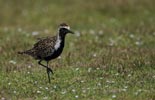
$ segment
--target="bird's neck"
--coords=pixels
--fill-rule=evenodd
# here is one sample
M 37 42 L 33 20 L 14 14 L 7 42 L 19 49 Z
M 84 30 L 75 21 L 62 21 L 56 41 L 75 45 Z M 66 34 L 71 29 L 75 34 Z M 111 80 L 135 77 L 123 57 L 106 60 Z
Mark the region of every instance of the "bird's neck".
M 61 46 L 64 46 L 65 42 L 65 36 L 62 36 L 58 34 L 57 37 L 57 42 L 59 42 Z
M 57 40 L 58 39 L 63 42 L 65 41 L 65 36 L 67 35 L 62 35 L 58 34 L 57 36 Z
M 56 50 L 57 50 L 64 47 L 64 38 L 58 35 L 57 34 L 56 43 L 54 47 Z

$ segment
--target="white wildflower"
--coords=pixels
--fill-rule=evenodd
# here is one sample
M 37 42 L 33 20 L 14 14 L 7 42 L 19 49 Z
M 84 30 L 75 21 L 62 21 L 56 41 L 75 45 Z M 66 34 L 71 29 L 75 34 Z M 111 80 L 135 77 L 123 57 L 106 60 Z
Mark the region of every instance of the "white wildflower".
M 10 60 L 9 62 L 10 64 L 14 64 L 15 66 L 16 62 L 14 60 Z
M 62 91 L 61 94 L 66 94 L 66 91 Z
M 28 74 L 30 74 L 29 70 L 27 73 Z
M 110 41 L 109 45 L 112 46 L 116 44 L 116 41 L 111 38 L 108 40 Z
M 95 53 L 94 52 L 93 57 L 96 57 L 98 55 Z
M 98 33 L 99 35 L 103 35 L 103 31 L 101 29 Z
M 78 68 L 74 69 L 77 71 L 80 69 Z
M 87 89 L 88 90 L 90 90 L 89 86 Z
M 78 37 L 80 37 L 80 33 L 81 34 L 79 31 L 75 31 L 75 35 Z
M 142 89 L 139 89 L 138 92 L 142 92 Z
M 116 95 L 114 94 L 113 93 L 112 98 L 116 98 Z
M 99 70 L 101 68 L 98 67 L 95 69 Z
M 93 34 L 91 35 L 95 34 L 95 31 L 91 29 L 89 32 L 91 33 L 89 34 Z
M 55 84 L 54 86 L 55 90 L 57 87 Z
M 104 87 L 108 88 L 110 86 L 107 85 Z
M 31 35 L 35 35 L 34 36 L 39 34 L 39 32 L 35 31 L 31 33 L 33 34 Z
M 37 93 L 40 94 L 42 92 L 38 90 Z
M 111 83 L 115 83 L 115 81 L 111 81 Z
M 18 32 L 22 32 L 22 28 L 18 28 L 17 30 Z
M 6 100 L 6 98 L 2 97 L 1 100 Z
M 131 38 L 134 38 L 134 35 L 132 34 L 131 33 L 129 37 Z
M 11 85 L 10 81 L 8 84 L 9 85 Z
M 29 65 L 28 68 L 31 68 L 31 65 Z
M 127 87 L 129 86 L 124 86 L 125 89 L 129 88 Z
M 128 90 L 125 88 L 123 89 L 121 90 L 125 92 Z
M 117 76 L 120 74 L 118 73 L 114 74 Z
M 13 93 L 16 94 L 17 93 L 14 89 Z
M 136 95 L 138 95 L 138 92 L 133 93 Z
M 105 81 L 108 83 L 110 83 L 110 81 L 108 80 Z
M 18 71 L 13 71 L 15 73 Z
M 128 74 L 128 77 L 131 77 L 131 74 Z
M 44 88 L 47 90 L 50 88 L 46 87 Z
M 140 41 L 136 41 L 135 44 L 139 46 L 143 44 L 144 43 Z
M 7 32 L 9 30 L 8 27 L 4 27 L 4 31 Z
M 50 93 L 53 93 L 55 91 L 51 90 Z
M 75 93 L 77 91 L 75 89 L 71 89 L 73 90 L 71 91 Z
M 75 98 L 78 98 L 80 96 L 76 95 Z
M 47 100 L 49 98 L 47 97 L 43 97 L 43 100 Z
M 37 84 L 39 82 L 36 81 L 33 83 Z
M 88 72 L 90 72 L 92 69 L 93 68 L 88 68 Z
M 84 83 L 83 79 L 82 81 L 81 79 L 81 83 Z
M 101 83 L 97 83 L 98 86 L 101 86 Z
M 83 93 L 86 93 L 86 90 L 82 90 Z
M 58 59 L 61 59 L 61 56 L 59 56 Z

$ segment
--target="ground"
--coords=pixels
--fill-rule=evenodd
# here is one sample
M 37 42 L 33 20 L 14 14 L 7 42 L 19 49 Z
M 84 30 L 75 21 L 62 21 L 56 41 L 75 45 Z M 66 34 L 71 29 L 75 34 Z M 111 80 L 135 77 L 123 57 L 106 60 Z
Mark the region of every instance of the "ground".
M 3 100 L 7 99 L 12 100 L 77 100 L 75 99 L 84 100 L 155 100 L 155 25 L 155 1 L 153 0 L 78 0 L 32 0 L 27 0 L 23 1 L 19 0 L 0 0 L 0 68 L 0 99 Z M 70 34 L 66 37 L 66 41 L 64 50 L 61 56 L 57 59 L 51 61 L 50 66 L 54 72 L 53 76 L 49 85 L 46 73 L 46 69 L 38 65 L 36 60 L 28 56 L 24 55 L 22 56 L 17 54 L 18 51 L 28 49 L 32 47 L 39 37 L 54 36 L 57 32 L 57 26 L 63 22 L 68 23 L 73 31 L 76 31 L 74 35 Z

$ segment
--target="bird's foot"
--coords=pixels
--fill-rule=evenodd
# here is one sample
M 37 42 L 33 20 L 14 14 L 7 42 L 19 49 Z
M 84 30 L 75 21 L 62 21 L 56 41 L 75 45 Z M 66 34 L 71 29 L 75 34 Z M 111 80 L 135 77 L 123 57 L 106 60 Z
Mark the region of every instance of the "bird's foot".
M 49 82 L 50 83 L 51 82 L 50 77 L 50 73 L 52 73 L 53 75 L 53 73 L 52 69 L 47 67 L 47 71 Z
M 51 68 L 47 68 L 47 73 L 48 73 L 52 72 L 50 73 L 54 74 Z

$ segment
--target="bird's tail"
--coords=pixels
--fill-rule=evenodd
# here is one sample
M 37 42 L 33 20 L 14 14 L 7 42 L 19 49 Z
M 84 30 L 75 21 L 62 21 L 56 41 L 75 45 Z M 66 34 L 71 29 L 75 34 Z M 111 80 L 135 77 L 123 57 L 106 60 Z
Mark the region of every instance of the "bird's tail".
M 16 53 L 21 54 L 25 54 L 27 52 L 23 51 L 19 51 Z
M 36 55 L 33 53 L 35 53 L 33 49 L 29 49 L 31 50 L 20 51 L 16 53 L 21 54 L 25 54 L 33 56 Z

